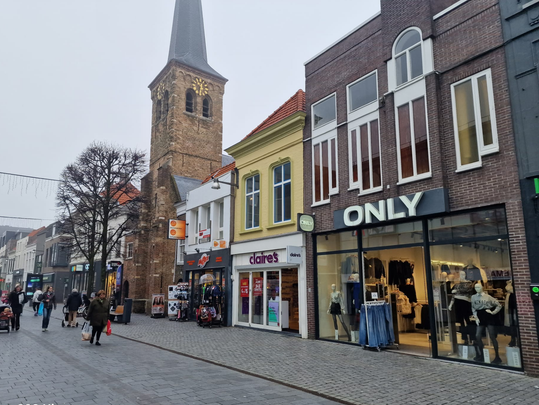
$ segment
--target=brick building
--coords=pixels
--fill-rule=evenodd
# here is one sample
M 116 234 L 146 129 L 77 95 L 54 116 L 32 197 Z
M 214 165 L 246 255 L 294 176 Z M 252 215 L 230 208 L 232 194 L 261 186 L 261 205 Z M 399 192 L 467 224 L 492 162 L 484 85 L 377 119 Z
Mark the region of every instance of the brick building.
M 529 291 L 529 272 L 502 31 L 498 1 L 381 0 L 381 12 L 305 63 L 307 120 L 304 133 L 304 171 L 312 174 L 312 183 L 305 183 L 305 212 L 315 214 L 316 227 L 307 244 L 309 337 L 380 346 L 394 342 L 403 350 L 416 354 L 539 373 L 536 327 Z M 380 320 L 386 307 L 394 322 L 385 322 L 383 332 L 369 327 L 369 319 Z M 364 319 L 367 310 L 371 318 Z
M 178 190 L 179 184 L 189 184 L 192 189 L 210 173 L 222 166 L 222 108 L 224 87 L 227 80 L 212 68 L 207 61 L 201 0 L 176 0 L 170 48 L 167 64 L 149 86 L 153 105 L 150 162 L 149 173 L 142 180 L 141 191 L 145 199 L 137 239 L 134 243 L 133 262 L 125 266 L 125 278 L 129 283 L 131 297 L 135 299 L 135 311 L 142 310 L 152 293 L 164 292 L 177 275 L 175 260 L 175 242 L 167 239 L 167 228 L 168 220 L 177 216 L 173 204 L 181 200 L 180 195 L 187 190 Z

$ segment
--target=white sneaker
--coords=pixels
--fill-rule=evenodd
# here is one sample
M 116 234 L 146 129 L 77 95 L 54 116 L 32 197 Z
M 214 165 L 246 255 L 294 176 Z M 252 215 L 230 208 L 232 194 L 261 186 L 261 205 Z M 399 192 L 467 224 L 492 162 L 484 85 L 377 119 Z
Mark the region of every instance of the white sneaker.
M 43 327 L 42 332 L 46 332 L 46 329 L 44 328 Z

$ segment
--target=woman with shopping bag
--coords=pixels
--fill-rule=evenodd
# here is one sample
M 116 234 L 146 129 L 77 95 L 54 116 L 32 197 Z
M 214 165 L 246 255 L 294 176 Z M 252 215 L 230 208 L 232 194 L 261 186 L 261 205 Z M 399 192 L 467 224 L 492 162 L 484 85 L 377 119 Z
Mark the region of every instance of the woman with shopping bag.
M 92 327 L 92 336 L 90 340 L 90 344 L 93 344 L 95 337 L 96 341 L 95 346 L 100 346 L 99 340 L 104 327 L 106 327 L 108 322 L 109 314 L 108 302 L 105 298 L 105 290 L 100 290 L 97 295 L 95 299 L 92 301 L 88 310 L 87 319 Z

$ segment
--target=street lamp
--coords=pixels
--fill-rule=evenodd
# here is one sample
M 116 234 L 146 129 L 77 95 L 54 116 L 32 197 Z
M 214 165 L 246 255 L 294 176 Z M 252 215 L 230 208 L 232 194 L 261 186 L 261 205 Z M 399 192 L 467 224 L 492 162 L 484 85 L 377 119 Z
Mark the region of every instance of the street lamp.
M 220 189 L 220 184 L 223 184 L 233 186 L 237 188 L 239 188 L 238 169 L 234 167 L 234 176 L 235 182 L 233 183 L 222 181 L 212 175 L 211 178 L 213 181 L 213 183 L 211 187 L 213 189 Z

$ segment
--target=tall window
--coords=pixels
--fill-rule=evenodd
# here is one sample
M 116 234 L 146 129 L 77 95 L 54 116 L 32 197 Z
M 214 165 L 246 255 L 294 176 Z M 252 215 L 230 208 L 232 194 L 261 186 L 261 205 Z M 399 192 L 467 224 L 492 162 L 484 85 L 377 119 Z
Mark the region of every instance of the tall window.
M 191 113 L 195 112 L 194 111 L 194 98 L 192 92 L 188 91 L 186 93 L 186 104 L 185 111 Z
M 218 239 L 220 239 L 220 240 L 224 238 L 224 202 L 222 201 L 220 202 L 219 203 L 219 220 Z
M 273 172 L 273 182 L 274 196 L 273 200 L 274 204 L 274 223 L 279 223 L 291 220 L 291 166 L 289 162 L 275 168 Z
M 208 118 L 210 117 L 210 102 L 208 98 L 206 96 L 203 101 L 203 117 Z
M 454 122 L 455 139 L 457 148 L 457 169 L 467 169 L 481 166 L 481 156 L 499 151 L 497 136 L 491 70 L 486 70 L 452 85 L 453 118 Z
M 381 160 L 380 147 L 379 122 L 377 118 L 375 119 L 370 119 L 350 131 L 349 147 L 350 151 L 351 187 L 356 187 L 360 189 L 360 192 L 367 192 L 380 190 L 382 185 L 381 174 Z
M 399 148 L 400 170 L 400 179 L 405 179 L 430 173 L 429 151 L 428 144 L 428 137 L 426 119 L 425 98 L 421 97 L 398 107 L 398 132 Z
M 133 243 L 131 242 L 132 243 L 127 243 L 127 247 L 126 258 L 131 259 L 129 258 L 133 258 Z
M 395 45 L 394 57 L 396 66 L 396 72 L 397 86 L 407 82 L 423 74 L 422 46 L 421 48 L 422 41 L 420 34 L 416 29 L 410 29 L 403 34 L 397 41 Z
M 260 198 L 260 177 L 258 174 L 247 179 L 246 180 L 246 214 L 245 229 L 251 229 L 259 227 L 259 220 Z
M 161 100 L 158 100 L 156 104 L 156 121 L 160 121 L 161 120 L 162 108 L 162 104 Z
M 336 153 L 337 143 L 336 138 L 330 138 L 313 145 L 313 177 L 314 203 L 329 201 L 329 196 L 338 192 L 337 175 L 337 151 Z
M 348 95 L 349 111 L 351 112 L 356 110 L 366 105 L 371 103 L 377 99 L 377 76 L 376 72 L 374 72 L 363 78 L 348 86 Z
M 167 89 L 164 94 L 163 105 L 163 113 L 165 117 L 168 113 L 169 109 L 169 93 Z
M 335 96 L 333 95 L 329 97 L 313 106 L 313 124 L 314 130 L 328 123 L 336 120 L 336 105 Z
M 185 240 L 177 240 L 177 264 L 179 265 L 183 265 L 184 263 L 184 254 L 185 250 L 186 242 Z

